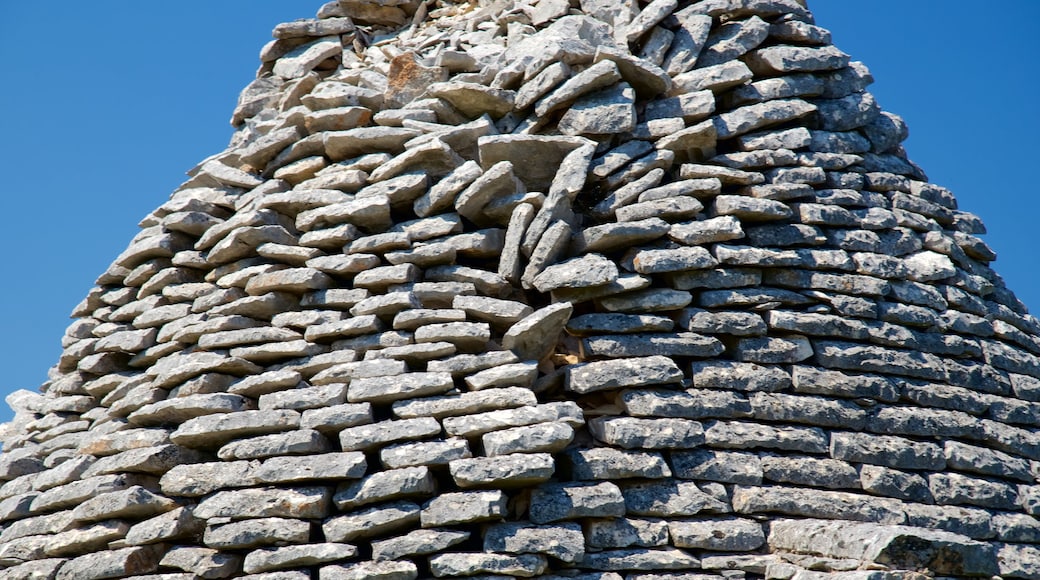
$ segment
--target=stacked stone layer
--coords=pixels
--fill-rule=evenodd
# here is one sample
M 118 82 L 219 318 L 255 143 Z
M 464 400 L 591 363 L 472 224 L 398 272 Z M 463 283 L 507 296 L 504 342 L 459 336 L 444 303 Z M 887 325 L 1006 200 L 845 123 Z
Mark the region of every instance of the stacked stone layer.
M 5 427 L 0 469 L 0 564 L 4 578 L 46 580 L 245 578 L 257 580 L 568 577 L 588 580 L 991 577 L 1040 579 L 1040 327 L 988 266 L 996 256 L 978 237 L 984 226 L 906 159 L 904 122 L 876 105 L 867 69 L 837 49 L 803 6 L 791 0 L 605 0 L 418 4 L 330 2 L 314 18 L 277 26 L 256 80 L 244 91 L 231 121 L 238 129 L 228 149 L 202 163 L 170 200 L 140 222 L 142 230 L 75 311 L 60 360 L 41 394 L 21 391 L 8 398 L 17 418 Z

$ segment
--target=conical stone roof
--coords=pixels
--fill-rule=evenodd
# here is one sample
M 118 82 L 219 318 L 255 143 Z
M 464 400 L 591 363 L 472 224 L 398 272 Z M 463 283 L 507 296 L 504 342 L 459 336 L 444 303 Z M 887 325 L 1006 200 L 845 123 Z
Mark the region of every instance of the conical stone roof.
M 11 580 L 251 578 L 255 580 L 566 577 L 587 580 L 989 577 L 1040 578 L 1040 327 L 988 266 L 995 254 L 977 237 L 984 225 L 906 158 L 904 121 L 881 110 L 869 92 L 870 72 L 834 46 L 803 5 L 792 0 L 606 0 L 464 3 L 328 2 L 314 19 L 279 25 L 232 117 L 237 131 L 227 150 L 201 163 L 169 200 L 142 221 L 140 232 L 75 310 L 62 357 L 41 393 L 20 391 L 7 399 L 18 415 L 4 428 L 0 473 L 0 577 Z

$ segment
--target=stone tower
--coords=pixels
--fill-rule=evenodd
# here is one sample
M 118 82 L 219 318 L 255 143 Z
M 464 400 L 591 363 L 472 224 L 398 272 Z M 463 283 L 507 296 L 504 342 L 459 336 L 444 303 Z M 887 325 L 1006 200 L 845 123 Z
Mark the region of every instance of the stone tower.
M 449 578 L 618 580 L 1040 578 L 1040 327 L 988 266 L 995 254 L 978 237 L 984 226 L 906 157 L 906 126 L 871 97 L 869 70 L 836 48 L 796 0 L 352 1 L 321 5 L 316 18 L 279 25 L 233 115 L 234 138 L 156 210 L 75 311 L 60 361 L 41 393 L 20 391 L 7 399 L 18 414 L 4 429 L 0 472 L 0 576 L 8 580 L 194 579 L 312 580 Z

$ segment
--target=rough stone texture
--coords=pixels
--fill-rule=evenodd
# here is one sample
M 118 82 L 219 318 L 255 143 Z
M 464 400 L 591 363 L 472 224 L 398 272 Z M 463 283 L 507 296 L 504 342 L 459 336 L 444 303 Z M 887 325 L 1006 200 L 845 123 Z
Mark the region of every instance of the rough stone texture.
M 995 255 L 978 237 L 984 226 L 906 157 L 906 123 L 877 105 L 866 67 L 840 51 L 797 0 L 520 0 L 508 4 L 342 0 L 317 6 L 317 17 L 279 25 L 235 111 L 231 144 L 190 171 L 187 181 L 140 223 L 141 230 L 76 308 L 59 359 L 42 388 L 9 396 L 16 417 L 0 430 L 0 577 L 22 580 L 249 578 L 256 580 L 565 577 L 592 580 L 790 578 L 1039 577 L 1040 541 L 1040 327 L 989 266 Z

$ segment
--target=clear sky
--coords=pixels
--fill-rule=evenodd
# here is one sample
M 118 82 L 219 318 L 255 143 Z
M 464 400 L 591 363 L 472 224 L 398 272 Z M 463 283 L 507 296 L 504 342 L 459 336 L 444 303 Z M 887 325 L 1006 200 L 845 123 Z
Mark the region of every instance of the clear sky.
M 0 86 L 0 167 L 3 220 L 0 235 L 3 256 L 0 285 L 0 397 L 18 388 L 37 389 L 61 352 L 60 342 L 71 310 L 134 235 L 137 221 L 163 202 L 196 163 L 224 148 L 232 132 L 228 122 L 239 91 L 252 79 L 259 62 L 257 55 L 276 23 L 313 16 L 321 0 L 185 0 L 157 3 L 123 0 L 99 2 L 0 2 L 0 60 L 5 81 Z M 884 109 L 903 116 L 910 126 L 909 155 L 939 184 L 954 190 L 962 209 L 981 215 L 991 232 L 984 238 L 1000 255 L 995 267 L 1032 311 L 1040 313 L 1040 220 L 1040 183 L 1033 172 L 1040 167 L 1035 137 L 1039 135 L 1040 1 L 1015 0 L 999 3 L 999 13 L 984 14 L 985 4 L 967 0 L 809 0 L 819 25 L 832 30 L 835 44 L 871 69 L 877 81 L 871 89 Z M 11 418 L 5 405 L 0 405 L 0 422 Z

